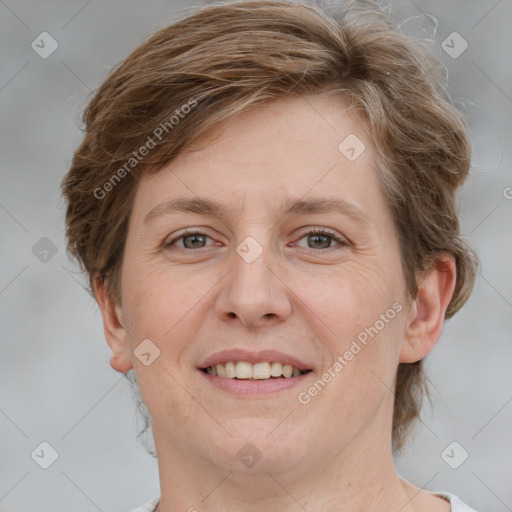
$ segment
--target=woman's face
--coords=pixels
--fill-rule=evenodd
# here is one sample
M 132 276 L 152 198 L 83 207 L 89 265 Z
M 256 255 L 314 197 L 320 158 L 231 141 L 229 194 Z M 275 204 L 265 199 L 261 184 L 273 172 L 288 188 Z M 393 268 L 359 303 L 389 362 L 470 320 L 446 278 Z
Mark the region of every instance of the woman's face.
M 390 392 L 400 357 L 408 311 L 397 236 L 390 211 L 378 183 L 370 140 L 364 126 L 340 96 L 285 99 L 230 119 L 217 127 L 218 138 L 179 158 L 158 173 L 141 178 L 131 217 L 122 271 L 122 305 L 116 309 L 126 332 L 127 358 L 116 363 L 125 370 L 133 364 L 144 400 L 152 418 L 157 451 L 237 472 L 280 471 L 324 469 L 346 450 L 372 450 L 372 445 L 389 447 L 394 393 Z M 257 377 L 250 380 L 208 375 L 203 368 L 219 363 L 229 375 Z M 310 371 L 299 376 L 268 378 L 270 372 L 282 375 L 279 363 Z

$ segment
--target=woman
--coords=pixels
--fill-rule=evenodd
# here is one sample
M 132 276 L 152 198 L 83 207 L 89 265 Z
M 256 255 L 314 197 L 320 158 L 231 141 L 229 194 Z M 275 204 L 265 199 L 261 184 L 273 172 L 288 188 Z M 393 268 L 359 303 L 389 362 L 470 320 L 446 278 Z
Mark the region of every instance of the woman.
M 435 62 L 414 42 L 397 32 L 375 4 L 357 2 L 326 12 L 296 3 L 263 1 L 211 5 L 153 35 L 109 75 L 85 110 L 86 135 L 63 182 L 69 252 L 82 264 L 101 310 L 113 368 L 122 373 L 134 372 L 144 404 L 149 412 L 159 466 L 161 496 L 136 510 L 176 511 L 305 510 L 460 512 L 473 510 L 450 493 L 430 493 L 402 479 L 394 469 L 393 455 L 403 447 L 427 389 L 421 362 L 439 341 L 444 321 L 460 309 L 469 296 L 475 276 L 476 257 L 460 236 L 454 194 L 467 176 L 470 164 L 470 143 L 464 122 L 440 91 Z

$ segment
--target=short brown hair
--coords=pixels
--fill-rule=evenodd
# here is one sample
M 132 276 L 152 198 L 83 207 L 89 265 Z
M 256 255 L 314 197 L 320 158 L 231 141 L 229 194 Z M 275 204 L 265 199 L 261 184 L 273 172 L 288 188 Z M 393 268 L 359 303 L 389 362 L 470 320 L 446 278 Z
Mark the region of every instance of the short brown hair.
M 111 72 L 84 110 L 85 136 L 61 185 L 67 202 L 66 216 L 68 249 L 88 275 L 91 294 L 96 279 L 107 280 L 107 291 L 114 301 L 121 302 L 120 275 L 129 217 L 139 177 L 145 172 L 157 172 L 221 121 L 244 110 L 289 96 L 337 92 L 350 100 L 351 107 L 363 115 L 376 150 L 376 164 L 381 184 L 392 210 L 400 242 L 402 266 L 409 296 L 416 297 L 418 279 L 436 263 L 441 252 L 456 256 L 457 285 L 445 316 L 449 318 L 462 307 L 471 292 L 477 266 L 476 254 L 460 237 L 454 194 L 468 174 L 470 166 L 470 142 L 466 126 L 442 89 L 439 71 L 443 67 L 421 44 L 399 33 L 376 2 L 346 2 L 341 6 L 322 9 L 298 3 L 268 0 L 224 3 L 197 9 L 192 15 L 155 33 Z M 423 396 L 427 390 L 421 362 L 398 365 L 393 423 L 393 448 L 399 451 L 414 420 L 419 416 Z M 156 126 L 167 126 L 166 136 L 154 142 Z M 155 144 L 143 159 L 136 150 L 148 145 L 150 137 Z

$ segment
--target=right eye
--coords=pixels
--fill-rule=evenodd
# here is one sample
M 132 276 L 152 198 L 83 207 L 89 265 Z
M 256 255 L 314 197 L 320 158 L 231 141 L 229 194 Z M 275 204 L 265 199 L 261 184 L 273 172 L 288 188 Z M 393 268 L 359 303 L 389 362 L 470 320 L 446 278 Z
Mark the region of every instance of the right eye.
M 188 229 L 179 236 L 169 241 L 164 243 L 164 248 L 175 247 L 180 250 L 187 250 L 200 249 L 204 247 L 206 243 L 206 239 L 210 238 L 209 236 L 203 233 L 198 230 L 192 229 Z M 182 241 L 182 245 L 178 245 L 178 241 Z

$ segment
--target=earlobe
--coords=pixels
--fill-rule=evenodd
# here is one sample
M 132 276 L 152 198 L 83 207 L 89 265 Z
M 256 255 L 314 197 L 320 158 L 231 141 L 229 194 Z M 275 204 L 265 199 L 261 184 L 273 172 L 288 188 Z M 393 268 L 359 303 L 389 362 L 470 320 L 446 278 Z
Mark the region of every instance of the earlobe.
M 122 308 L 114 303 L 107 292 L 107 281 L 103 280 L 98 277 L 94 280 L 95 294 L 102 315 L 105 338 L 112 352 L 110 360 L 111 367 L 118 372 L 124 373 L 133 368 L 131 357 L 131 352 L 124 320 Z
M 438 261 L 434 267 L 421 282 L 418 287 L 418 293 L 409 311 L 409 316 L 403 343 L 400 352 L 400 363 L 412 363 L 423 359 L 435 346 L 441 335 L 446 310 L 452 298 L 456 283 L 456 267 L 455 258 L 449 254 L 443 254 L 438 257 Z

